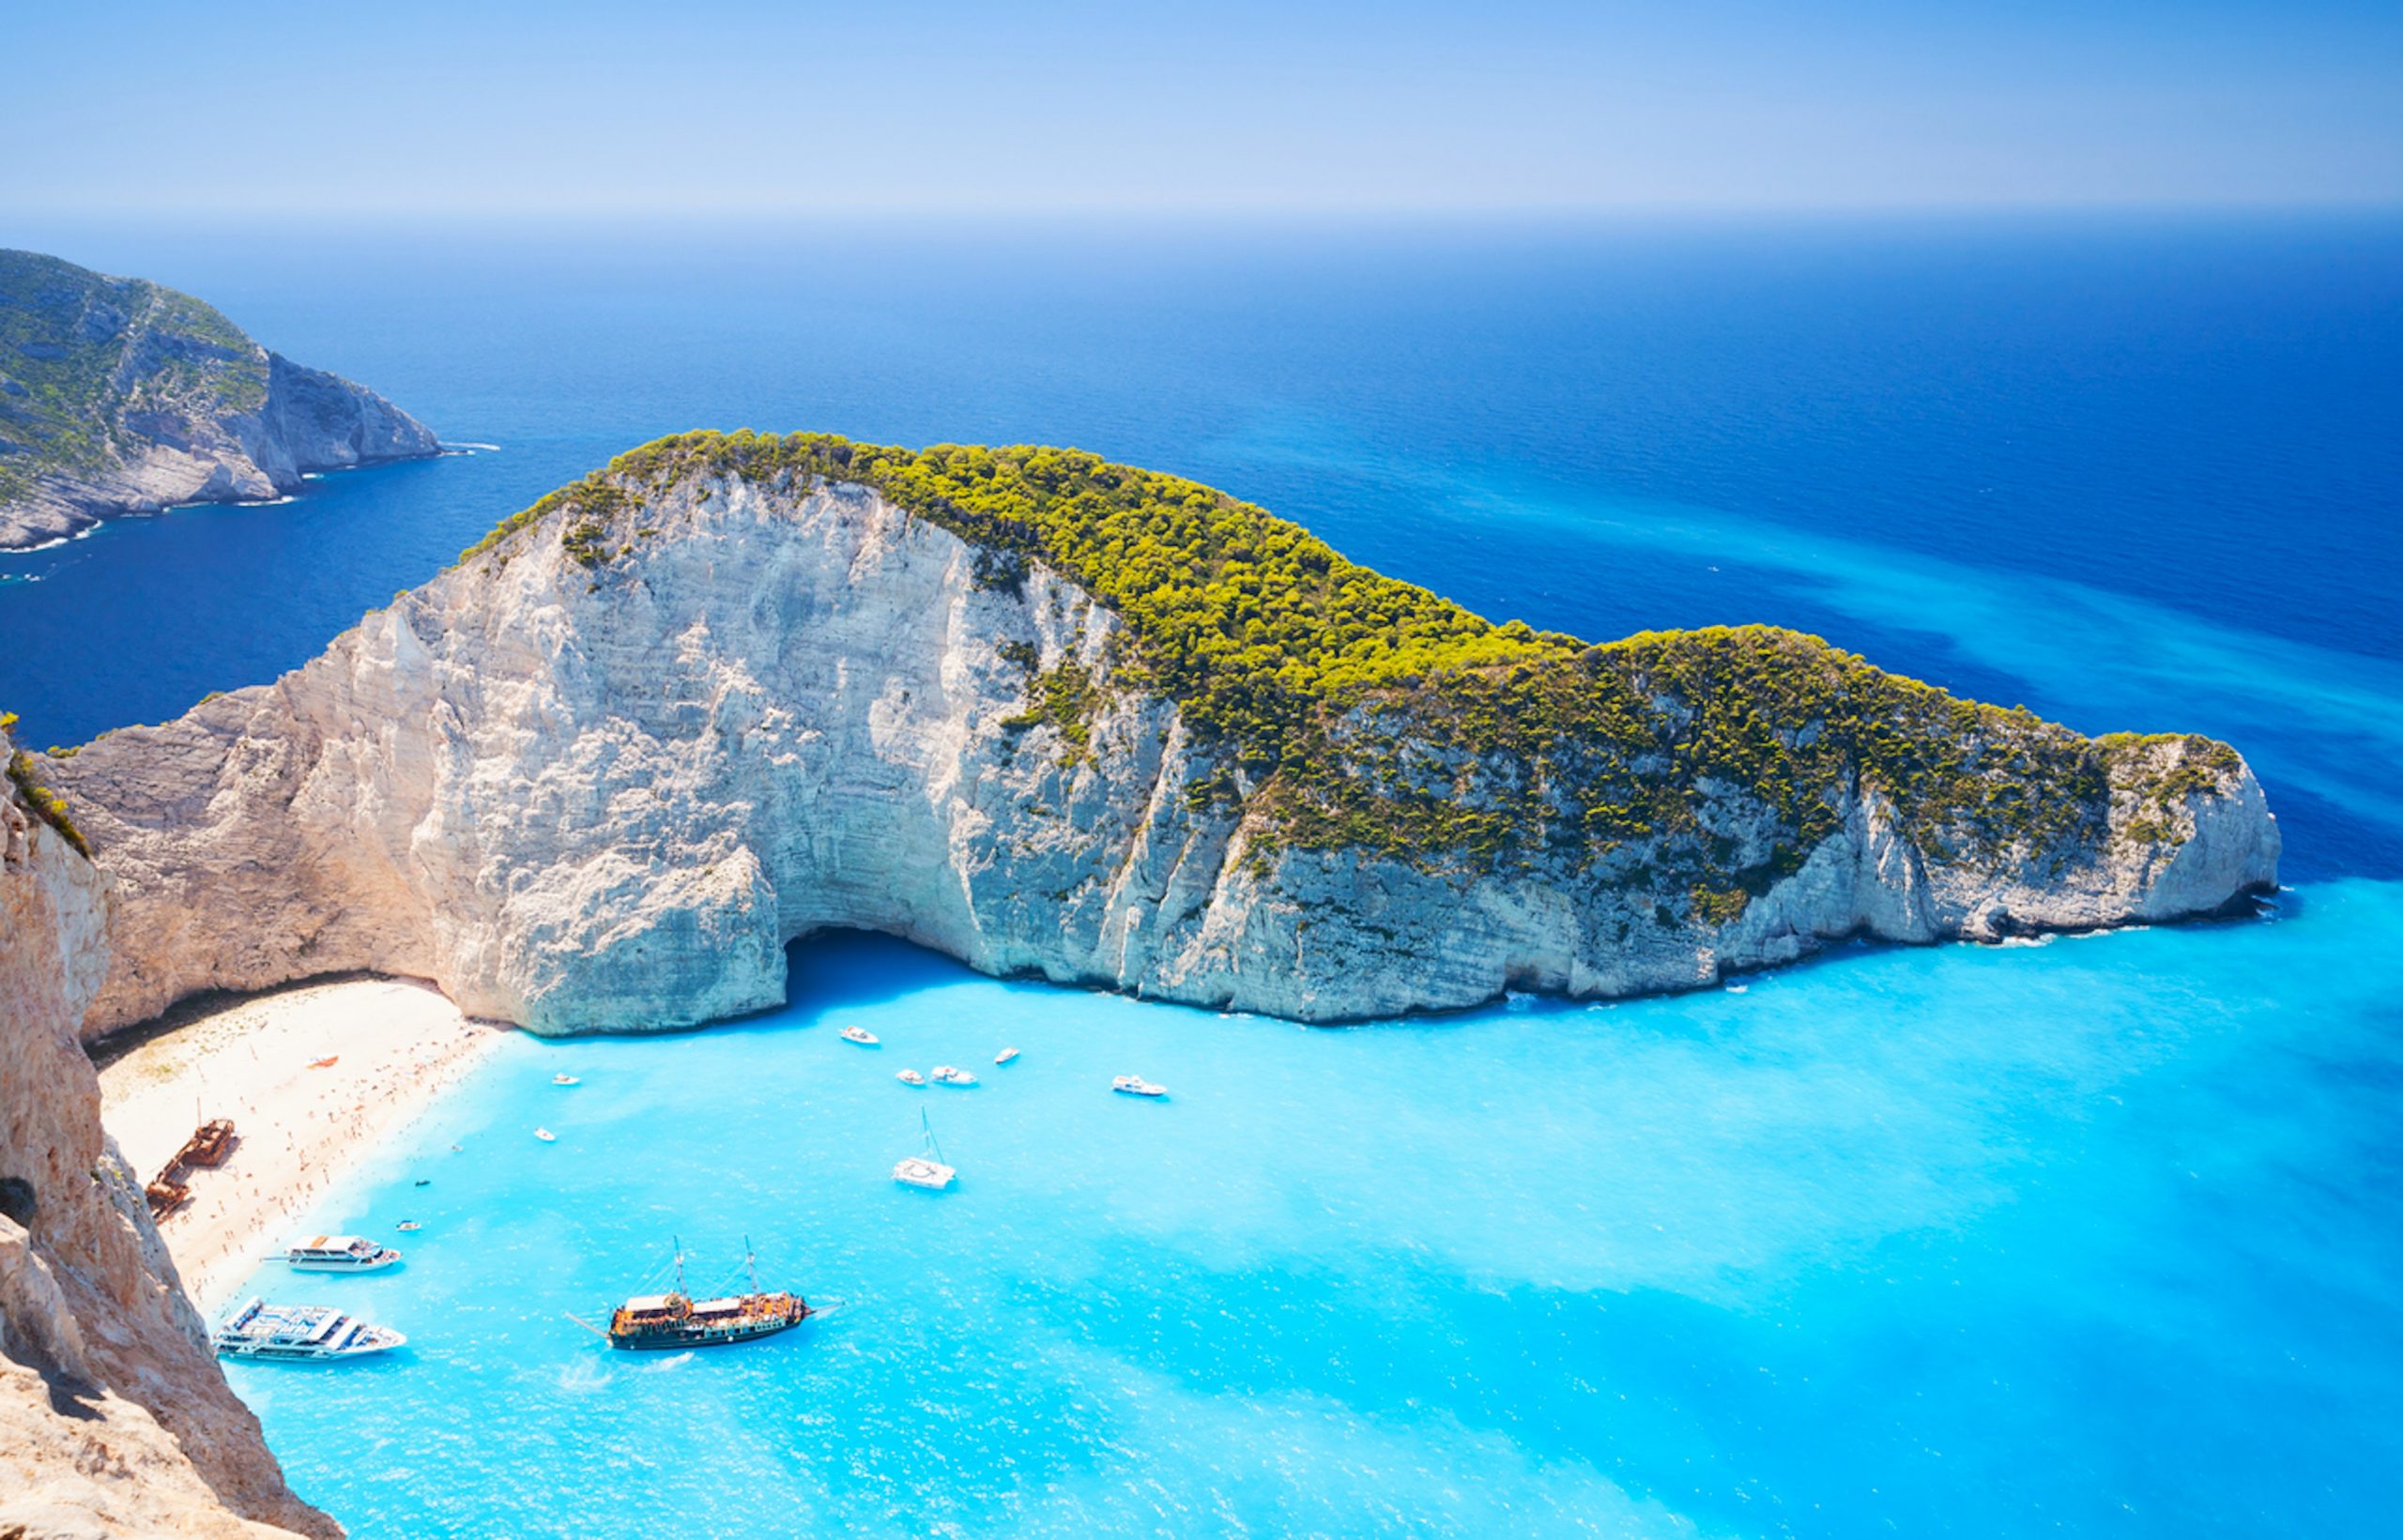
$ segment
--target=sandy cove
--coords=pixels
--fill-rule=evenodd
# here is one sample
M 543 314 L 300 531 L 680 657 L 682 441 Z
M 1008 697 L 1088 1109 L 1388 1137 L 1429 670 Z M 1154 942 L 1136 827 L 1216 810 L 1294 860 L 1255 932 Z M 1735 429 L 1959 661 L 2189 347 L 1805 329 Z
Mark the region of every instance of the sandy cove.
M 184 1283 L 206 1315 L 218 1312 L 265 1252 L 292 1239 L 297 1219 L 385 1140 L 415 1120 L 498 1045 L 508 1029 L 468 1020 L 435 987 L 418 981 L 370 978 L 313 984 L 242 999 L 194 1018 L 135 1048 L 100 1071 L 104 1124 L 141 1181 L 153 1179 L 192 1134 L 198 1119 L 233 1119 L 240 1141 L 224 1166 L 191 1173 L 191 1201 L 160 1227 Z M 325 1069 L 311 1066 L 330 1055 L 338 1060 Z

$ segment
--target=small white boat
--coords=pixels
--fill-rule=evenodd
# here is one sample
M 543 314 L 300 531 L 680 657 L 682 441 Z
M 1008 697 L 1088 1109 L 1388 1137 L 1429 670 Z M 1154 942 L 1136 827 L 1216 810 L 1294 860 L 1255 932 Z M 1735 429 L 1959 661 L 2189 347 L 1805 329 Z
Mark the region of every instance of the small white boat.
M 997 1066 L 1006 1065 L 1017 1060 L 1020 1055 L 1020 1050 L 1014 1046 L 1006 1046 L 996 1055 L 994 1062 Z
M 329 1306 L 271 1305 L 253 1296 L 216 1329 L 211 1343 L 220 1355 L 265 1359 L 322 1360 L 360 1357 L 402 1347 L 407 1339 L 399 1332 L 363 1322 Z
M 858 1044 L 871 1046 L 879 1045 L 880 1040 L 876 1035 L 858 1026 L 854 1025 L 844 1029 L 839 1035 L 846 1041 Z
M 974 1087 L 978 1082 L 977 1077 L 971 1073 L 954 1066 L 942 1065 L 935 1068 L 931 1073 L 931 1078 L 937 1083 L 960 1088 Z
M 397 1230 L 405 1232 L 411 1232 L 419 1230 L 422 1227 L 421 1222 L 413 1220 L 405 1220 L 398 1223 L 395 1227 Z
M 922 1108 L 922 1129 L 924 1133 L 924 1151 L 922 1155 L 907 1157 L 896 1163 L 893 1174 L 896 1182 L 929 1190 L 941 1190 L 948 1187 L 956 1178 L 956 1169 L 940 1159 L 941 1151 L 925 1113 Z
M 533 1135 L 537 1139 L 547 1143 L 556 1141 L 557 1136 L 546 1128 L 538 1126 Z
M 906 1084 L 915 1087 L 923 1087 L 926 1082 L 926 1076 L 912 1068 L 906 1068 L 896 1072 L 896 1078 Z
M 1113 1079 L 1112 1090 L 1117 1093 L 1148 1098 L 1163 1098 L 1169 1093 L 1164 1086 L 1148 1081 L 1137 1075 L 1121 1075 Z
M 573 1087 L 580 1084 L 580 1078 L 563 1072 L 554 1075 L 551 1083 L 556 1086 L 564 1087 Z
M 319 1235 L 289 1246 L 282 1258 L 298 1271 L 338 1273 L 359 1273 L 378 1270 L 400 1262 L 403 1254 L 355 1235 Z

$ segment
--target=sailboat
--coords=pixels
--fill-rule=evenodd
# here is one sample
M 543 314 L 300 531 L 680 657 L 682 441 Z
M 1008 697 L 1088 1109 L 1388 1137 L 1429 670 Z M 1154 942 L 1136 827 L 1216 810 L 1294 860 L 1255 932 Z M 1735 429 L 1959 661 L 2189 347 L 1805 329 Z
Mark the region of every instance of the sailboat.
M 898 1182 L 930 1190 L 942 1190 L 953 1182 L 957 1174 L 954 1167 L 941 1162 L 940 1150 L 926 1113 L 922 1107 L 921 1119 L 924 1136 L 924 1154 L 916 1156 L 905 1157 L 894 1166 L 894 1178 Z

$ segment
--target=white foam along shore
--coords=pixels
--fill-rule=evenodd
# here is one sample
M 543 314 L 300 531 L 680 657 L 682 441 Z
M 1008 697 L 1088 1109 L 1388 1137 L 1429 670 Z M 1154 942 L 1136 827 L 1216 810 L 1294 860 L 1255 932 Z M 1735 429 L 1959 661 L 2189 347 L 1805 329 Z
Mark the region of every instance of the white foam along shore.
M 161 1231 L 188 1289 L 206 1315 L 220 1311 L 267 1250 L 287 1242 L 298 1218 L 386 1141 L 422 1114 L 497 1047 L 507 1029 L 467 1020 L 438 990 L 419 981 L 370 978 L 312 984 L 248 998 L 197 1017 L 141 1044 L 100 1072 L 105 1126 L 142 1182 L 155 1177 L 205 1119 L 231 1118 L 239 1142 L 225 1166 L 191 1175 L 191 1200 L 161 1224 Z

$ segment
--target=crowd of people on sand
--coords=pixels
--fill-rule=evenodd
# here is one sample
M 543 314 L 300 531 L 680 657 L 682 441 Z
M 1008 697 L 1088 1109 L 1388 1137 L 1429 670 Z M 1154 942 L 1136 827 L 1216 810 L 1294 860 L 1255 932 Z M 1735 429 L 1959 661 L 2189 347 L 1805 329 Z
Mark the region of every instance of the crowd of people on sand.
M 161 1229 L 188 1286 L 205 1297 L 222 1273 L 237 1276 L 281 1238 L 280 1231 L 315 1201 L 375 1143 L 415 1117 L 470 1061 L 485 1034 L 463 1026 L 376 1058 L 345 1044 L 344 1064 L 373 1066 L 367 1071 L 312 1072 L 314 1057 L 298 1057 L 287 1078 L 209 1111 L 235 1120 L 239 1142 L 226 1166 L 194 1173 L 195 1201 L 170 1217 Z M 209 1064 L 266 1023 L 264 1016 L 243 1010 L 211 1023 L 175 1050 L 165 1077 L 207 1091 Z M 251 1060 L 260 1059 L 256 1040 L 241 1044 Z M 298 1047 L 271 1045 L 268 1053 L 301 1052 Z

